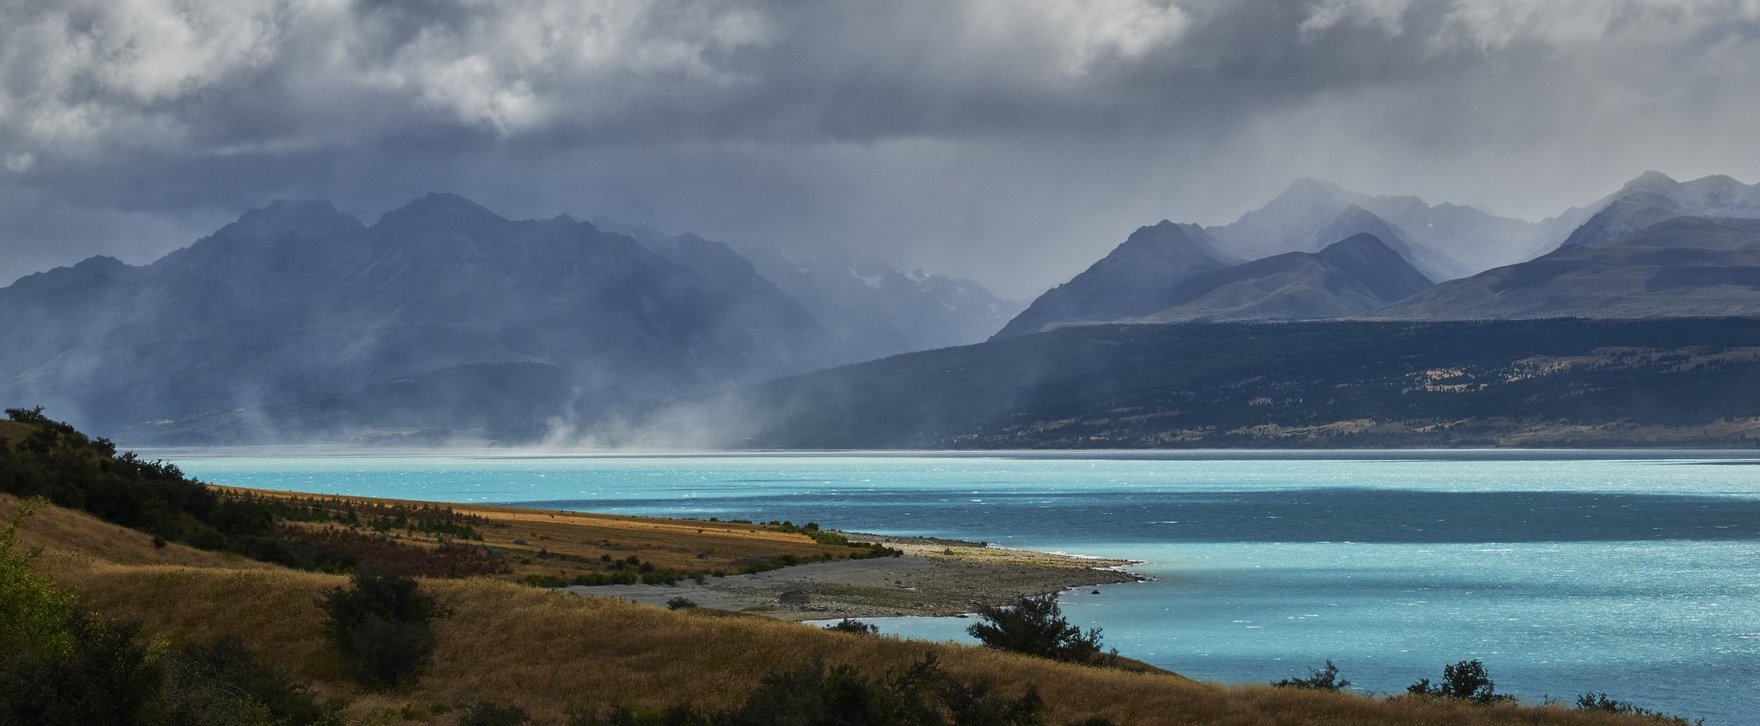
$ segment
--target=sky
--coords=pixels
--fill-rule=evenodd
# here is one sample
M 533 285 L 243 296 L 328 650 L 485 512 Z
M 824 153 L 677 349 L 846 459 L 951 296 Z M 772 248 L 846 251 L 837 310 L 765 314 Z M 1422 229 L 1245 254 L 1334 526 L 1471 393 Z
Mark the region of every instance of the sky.
M 100 253 L 143 264 L 277 198 L 326 198 L 367 222 L 428 190 L 461 193 L 508 217 L 600 217 L 806 255 L 861 255 L 981 281 L 1004 295 L 1026 299 L 1087 266 L 1139 226 L 1163 220 L 1224 224 L 1305 176 L 1376 194 L 1411 194 L 1536 220 L 1597 199 L 1648 168 L 1683 179 L 1719 173 L 1760 182 L 1760 0 L 370 0 L 0 0 L 0 282 Z

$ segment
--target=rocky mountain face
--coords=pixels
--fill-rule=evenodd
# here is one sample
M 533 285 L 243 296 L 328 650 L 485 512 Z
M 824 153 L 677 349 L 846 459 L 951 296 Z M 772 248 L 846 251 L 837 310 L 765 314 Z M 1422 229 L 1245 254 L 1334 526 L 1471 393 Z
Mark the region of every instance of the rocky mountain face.
M 1550 250 L 1588 215 L 1577 208 L 1539 223 L 1501 217 L 1470 207 L 1448 204 L 1431 205 L 1414 196 L 1369 196 L 1328 183 L 1303 178 L 1261 208 L 1245 214 L 1231 224 L 1206 229 L 1231 253 L 1250 259 L 1288 252 L 1311 252 L 1356 233 L 1372 233 L 1407 257 L 1422 273 L 1434 280 L 1454 279 L 1494 267 L 1524 261 Z
M 1603 246 L 1657 223 L 1679 216 L 1697 216 L 1717 218 L 1760 218 L 1760 184 L 1745 185 L 1727 176 L 1711 176 L 1687 182 L 1678 182 L 1662 173 L 1650 171 L 1629 182 L 1619 191 L 1594 205 L 1596 212 L 1566 238 L 1560 246 Z
M 1216 240 L 1196 225 L 1180 225 L 1165 220 L 1156 225 L 1139 228 L 1109 254 L 1067 282 L 1043 294 L 992 337 L 999 340 L 1063 326 L 1115 321 L 1155 314 L 1175 301 L 1173 295 L 1179 283 L 1232 266 L 1241 261 L 1219 250 Z
M 1177 285 L 1168 297 L 1171 304 L 1158 312 L 1137 318 L 1129 322 L 1239 321 L 1306 320 L 1351 317 L 1374 311 L 1430 287 L 1432 283 L 1389 246 L 1371 234 L 1356 234 L 1315 253 L 1297 252 L 1285 253 L 1198 276 Z
M 1312 180 L 1299 181 L 1267 205 L 1222 228 L 1164 223 L 1135 236 L 1080 276 L 1046 293 L 999 334 L 999 338 L 1079 324 L 1208 321 L 1299 320 L 1363 317 L 1436 320 L 1555 317 L 1649 317 L 1759 314 L 1745 285 L 1752 262 L 1745 232 L 1760 215 L 1760 185 L 1746 185 L 1724 176 L 1683 182 L 1649 171 L 1607 197 L 1536 224 L 1501 218 L 1465 207 L 1426 204 L 1414 197 L 1371 197 Z M 1240 265 L 1223 261 L 1235 253 L 1254 260 Z M 1353 250 L 1353 265 L 1339 265 L 1344 250 Z M 1511 261 L 1484 271 L 1486 262 L 1507 258 Z M 1430 280 L 1450 280 L 1432 289 Z
M 730 259 L 713 262 L 716 249 L 684 241 L 663 256 L 630 239 L 569 218 L 512 222 L 455 195 L 430 195 L 391 212 L 369 227 L 322 203 L 276 203 L 142 268 L 103 258 L 29 277 L 0 292 L 0 316 L 10 321 L 0 359 L 0 399 L 44 405 L 83 425 L 134 441 L 205 441 L 315 435 L 532 438 L 551 422 L 600 417 L 634 400 L 688 394 L 729 382 L 753 380 L 823 366 L 828 333 L 785 294 Z
M 1639 318 L 1760 315 L 1760 220 L 1688 216 L 1675 216 L 1627 233 L 1609 242 L 1579 241 L 1529 262 L 1488 271 L 1472 277 L 1445 283 L 1377 312 L 1376 317 L 1407 319 L 1505 319 L 1565 317 L 1604 318 Z M 1595 228 L 1602 232 L 1618 225 L 1608 224 Z M 1623 210 L 1617 204 L 1603 212 Z M 1591 234 L 1572 239 L 1593 240 Z

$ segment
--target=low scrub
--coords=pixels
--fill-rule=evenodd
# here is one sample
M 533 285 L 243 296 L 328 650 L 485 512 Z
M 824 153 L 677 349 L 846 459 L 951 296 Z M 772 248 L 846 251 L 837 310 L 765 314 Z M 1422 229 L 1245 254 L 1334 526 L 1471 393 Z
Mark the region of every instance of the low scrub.
M 326 594 L 319 604 L 327 616 L 327 632 L 332 642 L 345 657 L 351 674 L 361 685 L 370 689 L 392 688 L 412 680 L 424 670 L 431 660 L 435 644 L 432 621 L 444 613 L 431 595 L 422 592 L 414 579 L 404 576 L 355 574 L 349 587 L 338 587 Z
M 1352 683 L 1348 680 L 1338 678 L 1339 670 L 1335 663 L 1330 659 L 1325 662 L 1324 667 L 1319 669 L 1309 669 L 1309 674 L 1305 677 L 1297 677 L 1284 679 L 1271 684 L 1278 687 L 1297 688 L 1315 690 L 1337 691 L 1349 687 Z
M 1691 721 L 1685 718 L 1668 714 L 1638 706 L 1630 702 L 1611 698 L 1604 692 L 1580 694 L 1576 702 L 1576 707 L 1580 710 L 1629 715 L 1648 718 L 1672 726 L 1702 726 L 1703 718 Z
M 1035 726 L 1043 722 L 1044 701 L 1030 684 L 1018 698 L 1004 695 L 986 681 L 961 679 L 944 672 L 933 654 L 903 670 L 873 677 L 850 666 L 828 667 L 818 660 L 802 667 L 771 672 L 743 703 L 723 711 L 700 711 L 685 703 L 664 709 L 613 708 L 608 714 L 579 714 L 570 722 L 575 726 L 816 726 L 827 723 L 842 726 Z

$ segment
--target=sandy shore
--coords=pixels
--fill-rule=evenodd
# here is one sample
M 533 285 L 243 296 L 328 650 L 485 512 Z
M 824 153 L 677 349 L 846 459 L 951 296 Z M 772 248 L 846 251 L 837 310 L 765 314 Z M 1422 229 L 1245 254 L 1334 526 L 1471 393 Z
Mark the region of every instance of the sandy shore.
M 709 578 L 700 584 L 684 581 L 675 586 L 639 585 L 565 588 L 581 595 L 619 598 L 658 606 L 680 596 L 706 608 L 752 613 L 788 620 L 808 620 L 909 615 L 946 616 L 971 612 L 981 606 L 1009 601 L 1019 596 L 1057 592 L 1068 588 L 1137 581 L 1142 578 L 1122 570 L 1131 562 L 992 547 L 968 542 L 850 534 L 851 539 L 881 542 L 906 552 L 900 557 L 823 562 L 746 575 Z

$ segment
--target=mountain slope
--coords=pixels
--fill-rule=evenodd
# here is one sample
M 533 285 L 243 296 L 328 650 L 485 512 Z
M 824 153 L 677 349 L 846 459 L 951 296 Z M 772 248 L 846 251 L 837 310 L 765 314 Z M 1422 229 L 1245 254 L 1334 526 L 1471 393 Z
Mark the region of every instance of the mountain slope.
M 995 332 L 1023 308 L 1021 304 L 1001 299 L 976 282 L 917 271 L 906 273 L 878 260 L 825 258 L 794 260 L 769 246 L 748 244 L 736 248 L 691 234 L 670 236 L 652 229 L 596 219 L 595 225 L 631 236 L 654 251 L 711 278 L 721 273 L 744 279 L 749 270 L 805 311 L 829 336 L 819 359 L 826 364 L 850 363 L 908 352 L 979 342 Z
M 1445 283 L 1375 313 L 1377 317 L 1412 319 L 1455 319 L 1573 317 L 1623 318 L 1741 315 L 1760 315 L 1760 221 L 1677 216 L 1628 234 L 1611 243 L 1578 242 L 1532 261 Z M 1610 206 L 1607 211 L 1624 214 L 1619 206 Z M 1597 229 L 1613 229 L 1612 223 Z
M 599 417 L 633 400 L 700 391 L 728 381 L 746 381 L 818 367 L 825 333 L 796 305 L 750 273 L 742 280 L 703 274 L 655 254 L 633 240 L 566 218 L 512 222 L 456 195 L 430 195 L 391 212 L 367 228 L 323 205 L 272 205 L 142 269 L 98 261 L 28 279 L 0 293 L 0 314 L 29 324 L 8 327 L 0 370 L 0 397 L 55 406 L 77 421 L 141 441 L 324 435 L 330 437 L 425 431 L 424 436 L 533 437 L 543 433 L 547 418 L 563 422 Z M 50 286 L 63 298 L 102 301 L 95 305 L 57 305 L 41 290 Z
M 835 338 L 831 352 L 838 363 L 873 359 L 901 353 L 974 343 L 990 336 L 1022 308 L 1021 304 L 999 298 L 977 282 L 917 271 L 905 272 L 877 260 L 822 258 L 794 261 L 768 247 L 745 247 L 743 253 L 755 269 L 810 312 Z
M 1164 220 L 1155 226 L 1139 228 L 1112 252 L 1069 281 L 1043 294 L 991 339 L 1001 339 L 1038 332 L 1063 325 L 1109 322 L 1151 314 L 1165 308 L 1175 287 L 1186 280 L 1230 266 L 1237 261 L 1216 249 L 1214 240 L 1196 225 L 1180 225 Z
M 1536 223 L 1493 215 L 1471 207 L 1448 204 L 1430 205 L 1413 196 L 1371 196 L 1312 179 L 1300 179 L 1261 208 L 1247 212 L 1231 224 L 1206 229 L 1232 254 L 1251 259 L 1288 252 L 1312 251 L 1356 233 L 1366 232 L 1377 236 L 1411 260 L 1428 277 L 1441 281 L 1532 258 L 1550 249 L 1588 215 L 1582 210 L 1571 210 L 1557 217 Z M 1337 226 L 1337 219 L 1357 216 L 1352 207 L 1372 215 L 1399 232 L 1362 226 Z
M 1199 276 L 1177 286 L 1168 307 L 1130 322 L 1301 320 L 1348 317 L 1376 310 L 1430 286 L 1431 282 L 1394 251 L 1371 234 L 1359 234 L 1329 246 L 1317 253 L 1292 252 L 1263 259 Z
M 1077 326 L 965 347 L 925 352 L 768 382 L 743 389 L 737 400 L 721 403 L 717 420 L 748 422 L 747 431 L 726 426 L 724 445 L 769 448 L 1047 448 L 1403 446 L 1750 446 L 1760 434 L 1760 319 L 1689 319 L 1659 321 L 1319 322 Z

